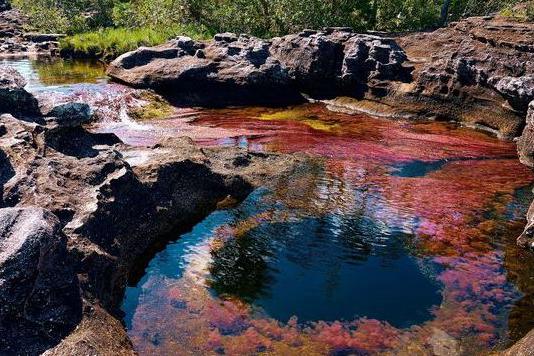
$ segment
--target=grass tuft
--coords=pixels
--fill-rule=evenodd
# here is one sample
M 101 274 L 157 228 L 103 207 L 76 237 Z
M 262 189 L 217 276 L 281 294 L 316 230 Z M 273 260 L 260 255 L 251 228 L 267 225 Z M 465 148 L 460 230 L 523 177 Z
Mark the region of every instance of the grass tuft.
M 183 25 L 176 25 L 158 29 L 146 28 L 129 29 L 125 28 L 111 28 L 69 36 L 65 38 L 61 41 L 61 50 L 63 55 L 75 57 L 88 57 L 101 58 L 105 60 L 111 60 L 126 52 L 134 50 L 141 46 L 152 46 L 161 44 L 179 35 L 183 35 L 188 36 L 194 39 L 206 39 L 212 36 L 206 30 L 197 26 Z

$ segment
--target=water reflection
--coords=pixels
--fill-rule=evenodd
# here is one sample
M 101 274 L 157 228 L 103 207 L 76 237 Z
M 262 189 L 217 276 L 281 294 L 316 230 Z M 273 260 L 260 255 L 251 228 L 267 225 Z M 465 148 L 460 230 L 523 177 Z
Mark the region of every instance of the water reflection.
M 435 123 L 408 123 L 329 113 L 317 104 L 284 111 L 257 108 L 199 111 L 195 124 L 206 128 L 202 136 L 195 139 L 205 145 L 246 145 L 249 149 L 285 152 L 305 152 L 317 158 L 311 164 L 273 182 L 266 189 L 255 192 L 241 207 L 216 213 L 153 259 L 142 281 L 128 289 L 125 307 L 129 322 L 128 331 L 140 353 L 254 354 L 261 352 L 280 354 L 376 353 L 393 349 L 399 352 L 428 354 L 446 344 L 454 351 L 472 353 L 500 347 L 519 335 L 526 321 L 516 309 L 531 302 L 519 267 L 506 262 L 531 195 L 527 186 L 532 180 L 531 172 L 518 163 L 513 145 L 458 127 Z M 221 132 L 237 135 L 220 138 Z
M 50 87 L 59 87 L 67 85 L 86 83 L 87 84 L 102 84 L 107 82 L 107 78 L 105 74 L 105 65 L 95 60 L 86 60 L 74 59 L 70 60 L 57 58 L 48 58 L 44 57 L 37 59 L 27 59 L 29 58 L 13 59 L 14 58 L 0 60 L 1 65 L 12 67 L 21 73 L 28 82 L 26 89 L 29 91 L 50 90 Z

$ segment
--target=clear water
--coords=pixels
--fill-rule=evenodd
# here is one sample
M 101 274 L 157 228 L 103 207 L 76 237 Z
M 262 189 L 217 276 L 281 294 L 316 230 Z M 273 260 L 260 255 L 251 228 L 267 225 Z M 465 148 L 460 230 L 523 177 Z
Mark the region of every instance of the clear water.
M 65 60 L 57 58 L 49 59 L 32 59 L 24 58 L 16 59 L 11 58 L 7 59 L 0 59 L 0 65 L 12 67 L 19 71 L 23 75 L 27 81 L 26 90 L 31 91 L 58 89 L 75 84 L 102 84 L 107 83 L 107 78 L 105 74 L 105 66 L 101 63 L 91 60 Z
M 367 116 L 330 113 L 318 104 L 277 111 L 259 108 L 199 111 L 193 125 L 214 130 L 195 140 L 204 145 L 247 147 L 252 150 L 307 154 L 314 158 L 309 164 L 257 191 L 238 207 L 213 213 L 189 233 L 178 237 L 151 260 L 141 280 L 135 280 L 127 290 L 123 307 L 127 328 L 137 350 L 142 354 L 253 354 L 265 352 L 275 354 L 379 353 L 389 350 L 431 350 L 445 343 L 462 352 L 472 353 L 499 348 L 520 334 L 519 328 L 529 329 L 509 313 L 528 298 L 508 274 L 521 275 L 521 266 L 507 263 L 509 254 L 520 254 L 513 245 L 529 203 L 532 174 L 518 163 L 513 145 L 470 130 L 438 123 L 413 123 L 375 119 Z M 229 136 L 220 138 L 221 130 Z

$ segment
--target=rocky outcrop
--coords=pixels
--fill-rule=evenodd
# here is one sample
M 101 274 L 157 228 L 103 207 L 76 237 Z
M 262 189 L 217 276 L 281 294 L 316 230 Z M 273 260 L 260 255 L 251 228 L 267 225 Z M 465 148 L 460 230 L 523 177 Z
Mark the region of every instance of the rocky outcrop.
M 301 93 L 321 97 L 329 97 L 345 93 L 360 97 L 371 87 L 383 93 L 389 80 L 407 79 L 411 69 L 403 66 L 406 56 L 393 40 L 367 35 L 356 34 L 347 29 L 328 29 L 323 32 L 308 31 L 267 41 L 245 35 L 238 36 L 230 33 L 216 35 L 212 41 L 196 42 L 188 38 L 180 37 L 161 46 L 150 48 L 143 48 L 124 54 L 109 65 L 108 74 L 115 80 L 140 88 L 153 88 L 189 105 L 196 104 L 208 106 L 217 106 L 235 104 L 257 104 L 280 105 L 302 102 Z
M 321 32 L 309 30 L 296 34 L 273 39 L 270 50 L 272 54 L 288 71 L 297 88 L 301 91 L 319 98 L 340 95 L 349 95 L 355 97 L 362 97 L 371 88 L 375 94 L 387 94 L 382 89 L 390 81 L 409 80 L 411 68 L 403 65 L 407 59 L 405 53 L 394 40 L 371 35 L 355 34 L 350 29 L 338 28 L 331 28 Z
M 522 135 L 517 142 L 520 161 L 524 164 L 534 169 L 534 100 L 530 104 L 526 119 L 526 125 Z M 527 213 L 527 225 L 524 231 L 518 239 L 518 244 L 523 247 L 527 248 L 534 249 L 534 202 Z
M 35 354 L 59 342 L 80 321 L 82 313 L 78 281 L 68 260 L 66 237 L 62 234 L 59 219 L 49 211 L 34 207 L 26 208 L 8 208 L 0 209 L 0 354 L 19 354 L 23 351 L 27 354 Z
M 16 9 L 5 8 L 8 11 L 2 11 L 2 5 L 8 4 L 8 2 L 0 2 L 0 57 L 21 56 L 36 56 L 40 55 L 49 56 L 59 54 L 59 39 L 63 36 L 56 34 L 42 34 L 32 33 L 26 34 L 24 28 L 28 20 L 23 14 Z
M 398 100 L 399 96 L 416 101 L 422 101 L 439 115 L 474 125 L 480 125 L 496 130 L 502 137 L 509 138 L 520 135 L 523 126 L 528 103 L 534 99 L 533 85 L 534 71 L 534 23 L 518 22 L 498 16 L 496 17 L 477 17 L 465 19 L 433 32 L 411 34 L 397 39 L 399 43 L 415 66 L 413 86 L 401 88 L 392 100 Z
M 266 104 L 281 105 L 301 100 L 300 92 L 317 99 L 331 99 L 339 95 L 357 99 L 348 105 L 348 109 L 358 109 L 358 99 L 377 100 L 382 104 L 394 106 L 414 116 L 460 121 L 472 126 L 482 127 L 496 132 L 500 137 L 509 139 L 519 135 L 523 127 L 528 103 L 533 100 L 534 56 L 534 24 L 517 22 L 501 17 L 478 17 L 463 20 L 432 32 L 411 34 L 392 39 L 381 36 L 353 33 L 350 29 L 334 28 L 318 31 L 306 30 L 299 33 L 265 41 L 245 35 L 219 34 L 210 42 L 197 42 L 181 37 L 161 46 L 141 49 L 122 55 L 110 65 L 108 73 L 115 80 L 137 87 L 152 88 L 181 99 L 183 103 L 191 105 Z M 347 99 L 329 104 L 333 107 L 347 107 Z
M 270 57 L 268 50 L 269 44 L 262 40 L 245 36 L 237 37 L 231 35 L 221 36 L 210 43 L 195 42 L 185 37 L 180 37 L 162 46 L 153 48 L 142 48 L 120 57 L 110 65 L 108 72 L 114 79 L 140 88 L 153 88 L 161 92 L 169 94 L 183 102 L 214 106 L 255 102 L 265 104 L 276 102 L 281 104 L 302 100 L 297 92 L 293 90 L 287 70 L 276 60 Z
M 132 354 L 131 346 L 117 317 L 129 272 L 153 246 L 189 228 L 216 208 L 220 202 L 243 200 L 253 188 L 253 184 L 277 175 L 290 167 L 295 160 L 278 156 L 254 155 L 239 149 L 199 149 L 188 139 L 169 139 L 151 147 L 133 147 L 123 144 L 114 134 L 99 134 L 88 131 L 84 126 L 91 123 L 93 110 L 87 104 L 76 102 L 52 102 L 36 98 L 38 112 L 30 116 L 12 112 L 0 115 L 0 286 L 0 354 L 38 354 L 50 348 L 49 355 L 92 354 L 113 350 L 118 354 Z M 21 93 L 5 92 L 15 97 Z

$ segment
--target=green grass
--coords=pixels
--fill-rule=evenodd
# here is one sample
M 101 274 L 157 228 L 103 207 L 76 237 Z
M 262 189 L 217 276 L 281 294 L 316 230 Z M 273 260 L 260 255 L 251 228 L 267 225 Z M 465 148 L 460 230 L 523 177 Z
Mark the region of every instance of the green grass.
M 126 52 L 136 49 L 141 46 L 154 46 L 165 42 L 179 35 L 183 35 L 188 36 L 194 39 L 206 39 L 212 36 L 206 30 L 197 26 L 176 25 L 158 29 L 144 28 L 131 29 L 121 28 L 111 28 L 69 36 L 65 38 L 61 41 L 61 47 L 62 53 L 68 56 L 81 57 L 92 57 L 101 58 L 105 60 L 110 60 L 115 58 Z

